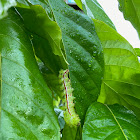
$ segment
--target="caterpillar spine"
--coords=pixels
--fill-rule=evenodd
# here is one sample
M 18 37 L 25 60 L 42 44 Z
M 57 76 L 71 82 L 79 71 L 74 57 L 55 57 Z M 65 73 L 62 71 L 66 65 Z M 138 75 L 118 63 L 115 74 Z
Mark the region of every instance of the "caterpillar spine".
M 71 126 L 77 126 L 80 122 L 79 116 L 76 113 L 74 107 L 74 102 L 73 102 L 75 98 L 75 97 L 72 96 L 73 88 L 71 88 L 71 83 L 69 78 L 68 77 L 69 70 L 68 69 L 66 70 L 61 70 L 59 73 L 60 82 L 62 85 L 63 92 L 65 100 L 65 109 L 66 109 L 64 113 L 64 119 L 67 124 Z

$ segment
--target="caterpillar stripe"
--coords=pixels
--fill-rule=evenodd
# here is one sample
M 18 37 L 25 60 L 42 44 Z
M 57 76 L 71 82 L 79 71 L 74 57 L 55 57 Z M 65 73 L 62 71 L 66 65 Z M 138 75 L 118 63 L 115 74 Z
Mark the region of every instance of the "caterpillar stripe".
M 62 85 L 63 92 L 65 96 L 65 107 L 66 109 L 64 113 L 64 119 L 67 124 L 71 126 L 75 126 L 79 124 L 80 120 L 78 115 L 77 115 L 75 111 L 74 106 L 73 100 L 76 98 L 72 96 L 73 89 L 71 87 L 71 83 L 69 78 L 68 77 L 69 70 L 68 69 L 66 70 L 61 70 L 59 75 L 60 81 Z

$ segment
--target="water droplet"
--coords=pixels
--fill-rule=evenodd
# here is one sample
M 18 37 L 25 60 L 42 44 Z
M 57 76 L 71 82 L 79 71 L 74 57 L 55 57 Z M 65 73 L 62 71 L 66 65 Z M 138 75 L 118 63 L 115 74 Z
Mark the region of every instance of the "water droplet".
M 93 65 L 90 64 L 87 66 L 91 67 Z
M 97 55 L 97 51 L 93 51 L 93 56 L 95 57 Z

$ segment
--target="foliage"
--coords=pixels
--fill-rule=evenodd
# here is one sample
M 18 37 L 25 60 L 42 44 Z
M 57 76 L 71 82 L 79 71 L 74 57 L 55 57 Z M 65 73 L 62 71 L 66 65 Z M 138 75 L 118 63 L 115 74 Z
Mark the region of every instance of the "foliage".
M 140 38 L 140 25 L 139 27 L 140 23 L 140 11 L 139 9 L 140 5 L 140 1 L 138 0 L 119 0 L 119 8 L 121 12 L 122 10 L 125 19 L 130 21 L 133 25 L 137 31 L 139 35 Z
M 140 64 L 138 60 L 139 53 L 139 49 L 134 49 L 122 36 L 118 34 L 112 22 L 106 14 L 103 9 L 96 0 L 75 0 L 76 4 L 85 12 L 76 11 L 65 3 L 64 0 L 5 0 L 0 1 L 0 93 L 0 120 L 1 124 L 0 133 L 0 139 L 5 140 L 9 139 L 22 140 L 42 140 L 46 139 L 53 140 L 75 140 L 92 140 L 96 139 L 100 140 L 105 139 L 112 140 L 116 139 L 118 140 L 129 139 L 138 140 L 140 133 L 140 79 Z M 126 19 L 130 20 L 139 33 L 140 26 L 139 21 L 140 14 L 139 9 L 140 2 L 129 0 L 127 1 L 119 0 L 121 9 Z M 61 75 L 61 80 L 58 72 L 68 69 L 69 73 L 67 79 Z M 71 111 L 79 116 L 78 121 L 69 116 Z M 65 96 L 71 96 L 72 91 L 66 94 L 70 90 L 74 89 L 73 96 L 67 101 Z M 71 84 L 72 88 L 68 85 L 62 87 L 62 81 L 67 84 Z M 62 114 L 72 106 L 72 109 L 66 113 Z M 67 118 L 68 115 L 71 120 L 71 123 Z M 75 106 L 71 103 L 74 99 Z M 76 125 L 70 125 L 76 121 Z

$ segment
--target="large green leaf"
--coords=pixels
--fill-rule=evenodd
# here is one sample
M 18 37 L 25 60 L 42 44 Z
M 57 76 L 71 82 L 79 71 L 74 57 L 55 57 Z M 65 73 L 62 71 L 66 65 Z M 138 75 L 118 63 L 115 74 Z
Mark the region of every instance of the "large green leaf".
M 44 80 L 40 72 L 35 59 L 31 43 L 26 33 L 25 32 L 18 15 L 17 16 L 14 12 L 10 12 L 9 17 L 4 19 L 0 21 L 0 49 L 2 60 L 1 69 L 2 67 L 2 77 L 1 82 L 2 84 L 0 88 L 2 90 L 1 113 L 1 131 L 3 140 L 9 139 L 22 140 L 20 139 L 33 140 L 55 139 L 58 140 L 60 137 L 59 127 L 58 123 L 57 118 L 53 109 L 51 93 Z
M 33 6 L 35 5 L 31 5 L 30 8 L 31 9 L 20 9 L 18 10 L 23 19 L 25 25 L 30 32 L 32 32 L 42 38 L 46 39 L 51 47 L 55 55 L 63 56 L 62 55 L 62 54 L 60 46 L 61 41 L 62 37 L 60 28 L 59 27 L 56 22 L 51 20 L 44 9 L 39 5 Z
M 37 5 L 35 6 L 31 5 L 30 8 L 31 9 L 25 8 L 17 8 L 19 13 L 22 18 L 25 25 L 27 29 L 30 33 L 32 35 L 32 39 L 33 45 L 35 49 L 36 54 L 44 63 L 48 69 L 49 69 L 58 76 L 58 71 L 59 73 L 60 69 L 66 69 L 67 67 L 67 65 L 64 59 L 65 59 L 62 52 L 61 48 L 63 49 L 61 30 L 60 29 L 56 22 L 51 20 L 50 19 L 45 11 L 42 7 Z M 35 24 L 32 24 L 33 23 Z
M 99 101 L 103 103 L 111 104 L 118 103 L 122 105 L 127 106 L 137 112 L 134 113 L 139 113 L 140 115 L 140 93 L 139 95 L 140 87 L 140 64 L 139 64 L 137 56 L 134 50 L 130 44 L 120 35 L 114 30 L 104 23 L 100 21 L 94 20 L 96 31 L 102 43 L 103 48 L 105 65 L 104 78 L 102 82 L 101 91 L 98 100 Z
M 109 106 L 98 103 L 93 103 L 89 108 L 86 115 L 85 122 L 83 129 L 83 140 L 137 140 L 139 139 L 140 131 L 140 121 L 137 120 L 136 117 L 132 111 L 128 110 L 124 107 L 116 104 L 116 105 Z
M 16 0 L 0 0 L 0 19 L 6 16 L 7 15 L 7 11 L 10 7 L 15 6 L 16 6 Z
M 114 29 L 115 29 L 115 27 L 111 20 L 110 19 L 106 14 L 101 6 L 97 1 L 98 0 L 81 0 L 84 13 L 86 13 L 90 18 L 100 20 L 104 22 Z
M 102 49 L 98 38 L 95 31 L 93 22 L 92 21 L 89 17 L 77 11 L 65 4 L 66 3 L 62 0 L 49 0 L 51 6 L 54 13 L 55 18 L 62 31 L 62 37 L 66 51 L 66 55 L 68 63 L 69 63 L 70 77 L 72 85 L 74 89 L 75 103 L 76 110 L 80 117 L 83 124 L 84 117 L 87 109 L 92 102 L 96 101 L 97 98 L 100 91 L 101 79 L 103 72 L 102 68 L 103 64 L 103 62 Z
M 140 0 L 119 0 L 119 8 L 121 12 L 122 10 L 125 19 L 130 21 L 134 27 L 137 31 L 139 35 L 140 38 Z
M 59 81 L 58 74 L 61 69 L 67 69 L 67 65 L 64 58 L 63 53 L 65 54 L 65 52 L 62 53 L 63 48 L 61 31 L 59 27 L 55 21 L 50 20 L 47 14 L 44 9 L 41 6 L 35 5 L 36 6 L 30 5 L 30 8 L 17 8 L 18 12 L 20 13 L 20 17 L 22 17 L 24 24 L 26 27 L 26 28 L 31 35 L 32 36 L 32 40 L 36 55 L 39 58 L 45 63 L 40 63 L 44 65 L 41 69 L 42 72 L 45 79 L 45 82 L 46 80 L 49 87 L 50 87 L 53 92 L 53 94 L 56 98 L 55 94 L 61 97 L 62 93 L 62 90 L 60 90 L 60 86 Z

